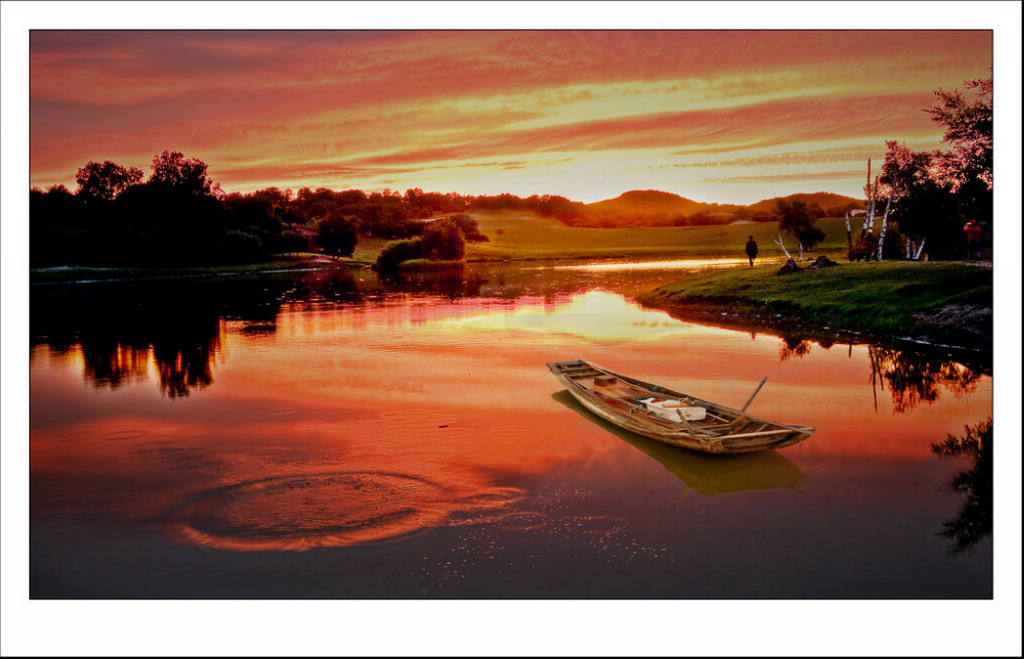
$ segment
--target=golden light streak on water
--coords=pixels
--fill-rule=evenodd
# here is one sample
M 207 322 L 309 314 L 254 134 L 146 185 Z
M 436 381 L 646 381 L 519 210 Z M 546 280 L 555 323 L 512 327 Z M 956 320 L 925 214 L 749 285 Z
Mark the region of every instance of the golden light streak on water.
M 657 270 L 695 270 L 732 267 L 747 264 L 747 260 L 740 258 L 732 259 L 689 259 L 658 261 L 605 263 L 561 266 L 554 266 L 555 270 L 576 270 L 596 272 L 604 272 L 636 270 L 640 271 Z

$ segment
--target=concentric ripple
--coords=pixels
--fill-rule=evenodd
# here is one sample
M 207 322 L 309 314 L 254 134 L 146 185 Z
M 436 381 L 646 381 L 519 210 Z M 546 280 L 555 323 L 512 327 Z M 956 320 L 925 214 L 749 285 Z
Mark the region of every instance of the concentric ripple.
M 513 488 L 483 488 L 449 487 L 415 475 L 370 471 L 353 471 L 269 478 L 210 490 L 182 504 L 174 513 L 174 530 L 185 541 L 199 545 L 239 551 L 279 550 L 305 550 L 320 547 L 350 546 L 396 539 L 427 528 L 492 520 L 511 504 L 523 498 L 523 492 Z

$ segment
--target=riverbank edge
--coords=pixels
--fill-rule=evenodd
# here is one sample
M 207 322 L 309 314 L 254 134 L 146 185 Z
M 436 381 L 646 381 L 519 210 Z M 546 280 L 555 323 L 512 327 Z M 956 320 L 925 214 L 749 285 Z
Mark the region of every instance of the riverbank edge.
M 974 299 L 971 304 L 947 304 L 939 306 L 893 307 L 891 301 L 881 294 L 869 303 L 840 312 L 831 310 L 825 304 L 813 309 L 801 303 L 797 295 L 785 296 L 768 301 L 755 295 L 745 294 L 741 289 L 724 290 L 715 295 L 693 294 L 691 287 L 712 279 L 722 280 L 730 273 L 714 273 L 696 278 L 686 278 L 639 294 L 635 299 L 643 306 L 662 310 L 681 320 L 750 331 L 769 332 L 791 337 L 818 341 L 826 345 L 837 343 L 883 343 L 920 346 L 971 355 L 972 360 L 991 365 L 993 346 L 993 316 L 991 296 L 985 304 Z M 895 312 L 905 313 L 910 320 L 898 332 L 878 327 L 872 321 Z
M 848 342 L 855 343 L 886 341 L 975 353 L 989 362 L 992 348 L 992 303 L 983 308 L 974 307 L 970 316 L 947 310 L 945 316 L 933 309 L 912 309 L 914 320 L 899 332 L 883 331 L 866 322 L 852 322 L 838 318 L 836 314 L 821 314 L 807 308 L 794 299 L 776 300 L 767 306 L 764 300 L 733 291 L 726 295 L 707 296 L 688 294 L 687 283 L 699 280 L 689 277 L 643 293 L 635 298 L 643 306 L 661 309 L 680 319 L 746 331 L 761 331 L 812 339 L 824 343 Z M 341 258 L 308 253 L 279 257 L 263 263 L 224 266 L 148 268 L 96 268 L 72 266 L 30 270 L 32 284 L 60 284 L 224 277 L 339 269 L 355 269 L 372 267 L 372 263 L 361 259 Z M 617 259 L 595 255 L 588 258 L 535 258 L 515 259 L 499 258 L 467 259 L 466 263 L 562 262 L 567 263 L 593 263 Z M 872 319 L 881 301 L 873 299 L 869 313 L 862 313 L 861 318 Z M 701 278 L 723 278 L 728 272 L 718 272 Z M 651 253 L 646 260 L 659 260 Z
M 245 276 L 261 274 L 327 270 L 339 268 L 348 269 L 370 267 L 370 263 L 357 260 L 337 258 L 314 254 L 301 254 L 293 256 L 278 256 L 265 262 L 228 265 L 148 267 L 93 267 L 76 265 L 29 269 L 29 284 L 65 284 L 126 281 L 139 281 L 217 277 Z
M 233 265 L 148 267 L 59 266 L 29 269 L 30 284 L 65 284 L 118 281 L 137 281 L 230 276 L 340 269 L 355 269 L 375 267 L 375 261 L 362 258 L 324 256 L 319 254 L 301 254 L 294 256 L 279 256 L 265 262 Z M 645 262 L 679 259 L 679 253 L 663 251 L 625 252 L 619 253 L 563 256 L 545 255 L 511 257 L 502 255 L 484 256 L 468 256 L 462 261 L 438 261 L 436 266 L 418 259 L 416 263 L 403 262 L 406 271 L 455 270 L 455 264 L 465 265 L 530 263 L 589 264 L 618 262 L 629 259 L 641 259 Z M 700 253 L 699 258 L 739 258 L 732 254 Z M 687 258 L 698 258 L 695 254 Z

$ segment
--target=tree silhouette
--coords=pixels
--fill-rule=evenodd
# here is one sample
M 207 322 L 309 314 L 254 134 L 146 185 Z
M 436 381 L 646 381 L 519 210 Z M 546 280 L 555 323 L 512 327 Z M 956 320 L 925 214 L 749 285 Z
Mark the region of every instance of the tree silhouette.
M 357 232 L 358 220 L 352 217 L 331 216 L 322 220 L 319 226 L 317 240 L 326 253 L 338 256 L 351 256 L 357 244 L 358 238 Z
M 943 141 L 952 145 L 952 149 L 945 153 L 941 163 L 940 175 L 952 182 L 954 192 L 973 180 L 980 180 L 988 190 L 992 190 L 993 176 L 993 78 L 965 81 L 964 88 L 978 90 L 975 98 L 968 100 L 960 90 L 946 92 L 940 89 L 934 92 L 939 102 L 925 110 L 936 124 L 946 128 Z
M 943 141 L 952 146 L 948 151 L 914 152 L 894 141 L 887 142 L 888 150 L 880 179 L 889 189 L 894 206 L 893 219 L 897 221 L 901 232 L 918 242 L 917 251 L 927 242 L 929 257 L 954 258 L 961 253 L 962 237 L 959 230 L 967 219 L 976 219 L 985 227 L 991 227 L 993 200 L 993 82 L 990 78 L 966 81 L 963 87 L 977 91 L 970 98 L 958 89 L 948 93 L 941 89 L 934 91 L 939 103 L 924 110 L 934 122 L 945 129 Z
M 111 201 L 131 186 L 139 182 L 143 176 L 142 170 L 132 167 L 124 167 L 108 160 L 101 164 L 91 161 L 77 171 L 76 180 L 79 185 L 78 195 L 87 200 L 98 200 Z
M 154 157 L 151 167 L 152 171 L 149 183 L 171 187 L 195 195 L 208 195 L 220 190 L 209 178 L 207 172 L 208 168 L 207 164 L 195 158 L 185 159 L 181 152 L 164 150 L 160 155 Z
M 931 256 L 942 256 L 951 253 L 957 239 L 960 225 L 957 204 L 950 184 L 937 179 L 932 175 L 941 157 L 941 152 L 915 152 L 895 141 L 887 141 L 888 148 L 879 181 L 886 186 L 893 202 L 892 219 L 898 223 L 899 231 L 918 246 L 907 245 L 908 250 L 915 252 L 927 245 Z M 911 258 L 916 257 L 916 253 L 911 253 Z
M 816 225 L 814 216 L 803 201 L 797 199 L 789 200 L 779 198 L 776 202 L 776 207 L 779 218 L 779 230 L 792 236 L 798 241 L 801 257 L 804 251 L 814 249 L 825 237 L 824 233 Z

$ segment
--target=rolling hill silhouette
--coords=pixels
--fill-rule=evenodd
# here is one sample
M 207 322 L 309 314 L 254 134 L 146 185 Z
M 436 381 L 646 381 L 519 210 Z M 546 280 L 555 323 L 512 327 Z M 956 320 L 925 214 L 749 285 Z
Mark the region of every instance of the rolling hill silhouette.
M 777 199 L 783 199 L 787 201 L 799 200 L 810 206 L 816 203 L 826 210 L 846 206 L 850 204 L 857 204 L 857 209 L 863 209 L 866 205 L 864 200 L 844 196 L 823 191 L 812 193 L 797 193 L 785 197 L 766 199 L 746 207 L 754 212 L 762 211 L 771 212 L 775 211 Z
M 697 212 L 714 210 L 724 212 L 728 212 L 741 208 L 741 206 L 723 206 L 691 200 L 671 193 L 653 190 L 627 192 L 616 198 L 593 203 L 587 205 L 588 212 L 626 212 L 647 214 L 660 213 L 690 215 Z
M 637 191 L 628 191 L 615 198 L 592 203 L 586 205 L 587 211 L 593 213 L 620 213 L 653 214 L 657 213 L 689 215 L 700 212 L 719 213 L 732 213 L 744 209 L 754 212 L 762 211 L 771 213 L 775 211 L 777 198 L 766 199 L 747 206 L 730 204 L 721 204 L 700 202 L 671 193 L 653 190 Z M 789 201 L 798 199 L 809 205 L 817 203 L 825 210 L 855 204 L 857 208 L 864 208 L 865 201 L 828 192 L 798 193 L 780 198 Z

